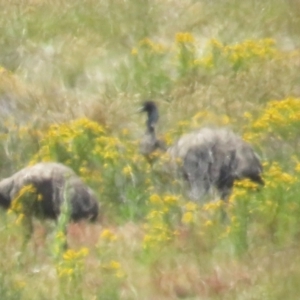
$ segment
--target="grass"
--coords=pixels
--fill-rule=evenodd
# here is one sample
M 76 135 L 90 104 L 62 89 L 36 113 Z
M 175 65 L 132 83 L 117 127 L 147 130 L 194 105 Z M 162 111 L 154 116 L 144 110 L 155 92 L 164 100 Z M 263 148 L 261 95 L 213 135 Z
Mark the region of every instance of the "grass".
M 62 229 L 63 218 L 55 229 L 52 223 L 35 221 L 35 234 L 27 246 L 23 247 L 21 215 L 18 211 L 1 212 L 0 223 L 1 255 L 0 294 L 6 299 L 143 299 L 297 299 L 300 276 L 299 235 L 300 210 L 299 195 L 300 167 L 299 163 L 300 79 L 299 70 L 300 60 L 299 43 L 300 13 L 298 1 L 270 0 L 262 1 L 148 1 L 134 0 L 126 1 L 78 0 L 48 1 L 44 0 L 0 1 L 0 145 L 0 171 L 2 179 L 28 164 L 51 160 L 62 162 L 73 168 L 96 192 L 102 205 L 102 222 L 95 224 L 69 224 L 67 237 L 70 249 L 66 251 L 61 247 L 66 237 Z M 238 183 L 228 205 L 216 199 L 200 205 L 189 201 L 183 181 L 162 170 L 166 159 L 163 155 L 151 167 L 138 151 L 138 142 L 144 131 L 144 118 L 136 112 L 142 101 L 150 98 L 157 102 L 161 111 L 159 132 L 168 145 L 188 131 L 208 125 L 229 127 L 252 143 L 264 162 L 265 187 L 260 189 L 246 181 Z M 222 210 L 227 211 L 228 221 L 221 221 Z

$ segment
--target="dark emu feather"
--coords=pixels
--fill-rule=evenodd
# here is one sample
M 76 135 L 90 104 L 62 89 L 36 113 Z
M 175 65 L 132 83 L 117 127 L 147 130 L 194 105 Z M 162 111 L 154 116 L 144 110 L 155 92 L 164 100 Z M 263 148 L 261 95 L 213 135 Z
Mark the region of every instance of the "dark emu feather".
M 8 210 L 12 205 L 13 200 L 17 197 L 19 193 L 24 186 L 31 185 L 35 188 L 36 194 L 30 202 L 29 207 L 25 207 L 24 213 L 26 218 L 30 221 L 30 232 L 27 234 L 31 235 L 32 228 L 31 219 L 34 216 L 43 219 L 52 219 L 57 220 L 61 212 L 62 206 L 66 199 L 69 201 L 69 219 L 75 222 L 84 219 L 91 221 L 96 221 L 99 211 L 99 203 L 94 193 L 75 173 L 71 168 L 59 163 L 49 162 L 45 163 L 39 163 L 35 165 L 24 168 L 7 178 L 0 181 L 0 205 Z M 37 199 L 40 194 L 41 200 Z
M 203 128 L 181 136 L 172 146 L 166 149 L 161 141 L 157 139 L 155 129 L 159 116 L 156 104 L 152 101 L 145 101 L 140 111 L 147 113 L 146 132 L 140 146 L 141 153 L 147 156 L 159 148 L 166 151 L 174 162 L 179 158 L 182 162 L 180 170 L 184 177 L 188 182 L 190 186 L 190 197 L 196 200 L 201 200 L 213 187 L 217 189 L 222 200 L 228 200 L 232 191 L 234 181 L 240 179 L 247 178 L 261 185 L 264 185 L 262 174 L 263 169 L 259 158 L 251 146 L 240 137 L 228 129 L 222 128 L 215 129 L 209 128 Z

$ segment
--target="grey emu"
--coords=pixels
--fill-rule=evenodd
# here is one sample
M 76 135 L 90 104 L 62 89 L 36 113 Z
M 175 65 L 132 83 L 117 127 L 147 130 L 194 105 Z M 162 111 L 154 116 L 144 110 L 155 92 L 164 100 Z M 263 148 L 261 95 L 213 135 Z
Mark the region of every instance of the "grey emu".
M 191 198 L 199 200 L 213 187 L 217 189 L 222 200 L 227 200 L 231 193 L 233 186 L 235 180 L 247 178 L 259 184 L 263 185 L 262 172 L 262 167 L 259 158 L 250 145 L 241 138 L 228 129 L 222 128 L 217 129 L 205 128 L 183 135 L 170 147 L 166 149 L 161 141 L 156 138 L 155 127 L 159 117 L 157 106 L 153 101 L 146 101 L 141 108 L 140 112 L 146 112 L 148 117 L 146 124 L 147 128 L 145 136 L 141 143 L 141 153 L 147 156 L 157 149 L 166 150 L 173 162 L 179 158 L 182 162 L 181 173 L 190 185 L 191 193 Z
M 73 170 L 63 164 L 51 162 L 45 162 L 26 167 L 17 172 L 11 176 L 0 181 L 0 206 L 6 209 L 12 208 L 14 200 L 18 195 L 22 188 L 28 185 L 32 185 L 35 189 L 36 193 L 29 203 L 24 203 L 24 215 L 30 224 L 27 224 L 29 230 L 28 234 L 31 235 L 32 231 L 32 216 L 42 219 L 52 219 L 57 220 L 61 212 L 62 205 L 67 198 L 70 205 L 69 219 L 73 221 L 78 221 L 82 219 L 87 219 L 94 222 L 97 218 L 99 210 L 99 205 L 96 197 L 91 189 L 77 176 Z

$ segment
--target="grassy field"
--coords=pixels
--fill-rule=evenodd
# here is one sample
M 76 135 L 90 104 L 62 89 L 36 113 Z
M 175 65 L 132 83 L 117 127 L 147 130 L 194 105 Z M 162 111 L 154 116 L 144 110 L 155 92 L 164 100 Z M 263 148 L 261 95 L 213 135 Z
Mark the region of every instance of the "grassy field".
M 69 224 L 67 237 L 63 234 L 64 219 L 57 225 L 36 221 L 34 235 L 27 245 L 23 245 L 22 214 L 14 205 L 8 212 L 0 210 L 0 299 L 51 299 L 160 299 L 229 299 L 250 300 L 298 299 L 300 276 L 300 148 L 300 2 L 296 0 L 214 0 L 167 0 L 163 1 L 135 0 L 51 0 L 0 1 L 0 175 L 3 179 L 23 167 L 41 161 L 59 161 L 73 168 L 95 191 L 102 205 L 101 222 L 94 224 Z M 153 99 L 160 107 L 159 135 L 169 144 L 188 131 L 205 126 L 224 126 L 232 129 L 252 144 L 263 161 L 266 186 L 262 189 L 247 181 L 238 182 L 227 205 L 217 198 L 202 204 L 189 201 L 185 183 L 165 172 L 163 155 L 152 167 L 139 153 L 138 143 L 144 132 L 145 116 L 135 113 L 144 99 Z M 220 220 L 223 209 L 228 214 L 228 221 Z M 65 251 L 62 245 L 67 238 L 71 249 Z

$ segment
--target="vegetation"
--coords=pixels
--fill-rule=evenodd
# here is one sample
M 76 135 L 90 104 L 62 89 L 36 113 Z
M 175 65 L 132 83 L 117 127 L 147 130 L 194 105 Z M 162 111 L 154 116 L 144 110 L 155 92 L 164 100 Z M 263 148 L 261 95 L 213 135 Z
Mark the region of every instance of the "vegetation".
M 297 299 L 299 288 L 300 184 L 299 128 L 300 118 L 300 53 L 299 49 L 300 7 L 297 0 L 236 1 L 174 0 L 164 1 L 76 0 L 50 1 L 42 0 L 8 1 L 0 0 L 0 168 L 1 178 L 6 177 L 23 167 L 41 161 L 58 161 L 72 167 L 97 194 L 102 205 L 102 222 L 95 224 L 69 224 L 67 237 L 62 229 L 66 221 L 62 216 L 51 237 L 44 232 L 51 225 L 35 222 L 35 235 L 26 247 L 22 249 L 22 215 L 15 206 L 7 212 L 1 210 L 0 227 L 1 253 L 0 295 L 5 299 L 151 299 Z M 264 163 L 265 188 L 260 188 L 248 181 L 238 182 L 228 203 L 218 200 L 213 193 L 205 204 L 189 201 L 183 181 L 163 170 L 168 158 L 161 155 L 151 166 L 139 153 L 138 142 L 144 131 L 144 117 L 135 113 L 143 100 L 150 98 L 158 103 L 161 113 L 159 131 L 168 145 L 182 134 L 203 126 L 228 126 L 253 145 Z M 71 247 L 67 250 L 62 246 L 67 238 Z

